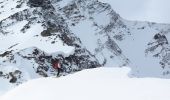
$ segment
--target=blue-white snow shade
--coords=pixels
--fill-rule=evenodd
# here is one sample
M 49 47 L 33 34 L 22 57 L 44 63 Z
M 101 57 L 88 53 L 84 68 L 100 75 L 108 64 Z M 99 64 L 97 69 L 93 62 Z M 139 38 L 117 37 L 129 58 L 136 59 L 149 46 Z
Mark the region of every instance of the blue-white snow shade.
M 129 20 L 133 20 L 148 21 L 162 23 L 170 23 L 170 15 L 169 10 L 170 12 L 170 5 L 169 7 L 170 1 L 170 0 L 98 0 L 100 1 L 107 2 L 105 3 L 109 3 L 113 6 L 111 7 L 124 18 Z

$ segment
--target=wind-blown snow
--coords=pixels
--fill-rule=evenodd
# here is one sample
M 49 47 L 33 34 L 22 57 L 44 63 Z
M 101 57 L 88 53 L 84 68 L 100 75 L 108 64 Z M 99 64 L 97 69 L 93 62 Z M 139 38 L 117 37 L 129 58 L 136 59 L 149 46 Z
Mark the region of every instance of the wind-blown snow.
M 79 72 L 75 74 L 60 78 L 44 78 L 31 81 L 28 82 L 16 88 L 5 95 L 0 99 L 3 100 L 54 100 L 169 100 L 170 98 L 169 92 L 170 90 L 170 80 L 161 79 L 145 78 L 138 79 L 136 78 L 129 78 L 127 75 L 129 71 L 129 68 L 97 68 L 99 69 L 86 70 Z

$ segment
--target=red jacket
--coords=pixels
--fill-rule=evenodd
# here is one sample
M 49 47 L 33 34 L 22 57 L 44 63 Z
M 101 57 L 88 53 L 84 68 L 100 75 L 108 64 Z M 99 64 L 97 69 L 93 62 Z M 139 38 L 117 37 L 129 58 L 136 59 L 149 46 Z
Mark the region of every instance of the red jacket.
M 59 62 L 54 62 L 53 64 L 53 68 L 56 69 L 62 68 L 61 67 Z

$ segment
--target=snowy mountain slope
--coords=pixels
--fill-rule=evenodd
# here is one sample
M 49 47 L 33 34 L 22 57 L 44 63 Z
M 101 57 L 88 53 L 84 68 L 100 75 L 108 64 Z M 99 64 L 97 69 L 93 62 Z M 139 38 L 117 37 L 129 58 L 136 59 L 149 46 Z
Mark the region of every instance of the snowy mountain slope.
M 170 40 L 169 36 L 170 30 L 170 25 L 166 24 L 159 24 L 148 22 L 135 22 L 127 21 L 123 19 L 116 13 L 111 9 L 110 5 L 93 0 L 84 1 L 82 0 L 74 0 L 64 7 L 59 5 L 55 5 L 56 9 L 59 8 L 59 10 L 62 14 L 66 21 L 69 25 L 70 30 L 79 37 L 82 42 L 89 51 L 96 56 L 100 63 L 109 66 L 117 65 L 122 66 L 129 64 L 132 68 L 132 72 L 135 76 L 142 77 L 160 77 L 169 78 L 169 69 L 170 65 L 169 60 L 169 50 L 170 50 L 168 41 Z
M 132 62 L 134 66 L 134 71 L 132 72 L 136 72 L 138 73 L 134 73 L 138 76 L 147 77 L 145 76 L 160 77 L 169 77 L 169 75 L 167 74 L 163 74 L 169 72 L 169 56 L 168 58 L 170 48 L 169 47 L 169 29 L 170 25 L 162 24 L 158 24 L 146 22 L 132 22 L 124 21 L 126 24 L 128 30 L 129 28 L 129 35 L 123 34 L 124 36 L 122 41 L 116 41 L 120 48 L 124 50 L 123 52 L 126 57 Z M 114 33 L 118 33 L 117 30 L 114 30 Z
M 60 62 L 62 65 L 63 72 L 59 74 L 64 75 L 87 68 L 92 68 L 100 66 L 96 58 L 86 49 L 82 45 L 80 40 L 71 33 L 67 27 L 67 25 L 60 16 L 60 14 L 55 11 L 51 4 L 47 4 L 42 7 L 31 7 L 35 5 L 30 1 L 27 5 L 31 6 L 21 11 L 19 11 L 3 20 L 0 23 L 0 30 L 1 34 L 0 38 L 0 44 L 2 47 L 0 50 L 0 66 L 1 78 L 7 79 L 12 83 L 18 84 L 33 78 L 44 77 L 56 75 L 56 70 L 52 68 L 51 59 L 56 59 L 54 58 L 60 59 Z M 19 76 L 14 75 L 16 70 L 12 70 L 8 72 L 3 71 L 4 68 L 8 69 L 8 66 L 12 66 L 17 69 L 17 71 L 21 72 Z M 25 0 L 24 3 L 28 3 Z M 18 3 L 18 1 L 15 2 Z
M 0 9 L 1 7 L 0 12 L 0 21 L 7 18 L 12 15 L 18 12 L 28 8 L 28 6 L 26 4 L 26 0 L 0 0 Z
M 15 86 L 13 84 L 9 83 L 9 81 L 5 79 L 2 79 L 1 77 L 0 82 L 1 80 L 0 91 L 0 99 L 2 95 L 3 95 L 8 91 L 12 90 Z
M 169 100 L 170 96 L 169 94 L 170 88 L 170 80 L 159 79 L 149 78 L 129 78 L 127 75 L 129 71 L 129 68 L 96 68 L 98 69 L 85 70 L 81 72 L 56 79 L 57 78 L 46 78 L 33 80 L 23 84 L 11 91 L 10 91 L 1 98 L 3 100 L 31 100 L 35 99 L 46 100 L 54 100 L 58 99 L 67 100 L 100 100 L 115 100 L 113 99 L 120 100 Z
M 0 10 L 0 78 L 6 81 L 8 81 L 14 86 L 34 78 L 53 76 L 56 76 L 57 72 L 56 70 L 52 68 L 52 64 L 51 60 L 56 58 L 59 59 L 62 66 L 63 72 L 60 73 L 60 76 L 79 71 L 83 69 L 105 66 L 123 66 L 127 65 L 133 68 L 130 75 L 136 77 L 153 77 L 170 78 L 170 48 L 169 44 L 170 36 L 170 25 L 166 24 L 159 24 L 148 22 L 135 22 L 124 20 L 113 10 L 109 4 L 103 3 L 96 0 L 68 0 L 66 3 L 65 0 L 0 0 L 0 7 L 4 8 Z M 10 71 L 5 71 L 11 67 L 15 68 Z

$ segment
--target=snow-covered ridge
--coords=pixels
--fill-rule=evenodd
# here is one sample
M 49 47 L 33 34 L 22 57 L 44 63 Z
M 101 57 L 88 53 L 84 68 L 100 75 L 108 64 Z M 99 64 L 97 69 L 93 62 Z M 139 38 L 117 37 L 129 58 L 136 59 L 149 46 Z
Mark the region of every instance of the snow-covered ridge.
M 54 100 L 58 99 L 67 100 L 99 100 L 115 100 L 113 99 L 120 100 L 145 100 L 149 99 L 154 100 L 169 100 L 170 96 L 169 94 L 170 88 L 170 80 L 159 79 L 149 78 L 137 79 L 139 78 L 129 78 L 127 75 L 130 69 L 128 68 L 96 68 L 98 69 L 85 70 L 81 72 L 63 77 L 59 78 L 45 78 L 33 80 L 23 84 L 11 91 L 4 95 L 1 99 L 2 100 L 31 100 L 35 99 L 46 100 Z

